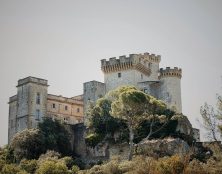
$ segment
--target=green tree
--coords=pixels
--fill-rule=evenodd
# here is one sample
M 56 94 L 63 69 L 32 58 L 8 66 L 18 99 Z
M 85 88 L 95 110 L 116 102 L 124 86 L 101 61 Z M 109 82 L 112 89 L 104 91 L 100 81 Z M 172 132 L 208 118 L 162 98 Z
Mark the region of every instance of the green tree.
M 114 117 L 126 120 L 127 125 L 129 130 L 129 143 L 130 145 L 129 158 L 127 159 L 132 160 L 133 150 L 134 133 L 135 129 L 141 121 L 147 118 L 156 113 L 161 112 L 166 108 L 166 105 L 162 102 L 146 94 L 139 90 L 138 90 L 134 87 L 124 86 L 126 87 L 121 87 L 116 89 L 116 90 L 110 92 L 109 94 L 113 102 L 112 101 L 111 108 L 111 115 Z
M 118 131 L 120 120 L 115 118 L 110 115 L 111 108 L 111 104 L 112 102 L 106 98 L 101 98 L 96 101 L 96 105 L 92 107 L 92 108 L 88 110 L 89 120 L 89 125 L 91 129 L 94 129 L 95 133 L 100 134 L 106 135 L 109 134 L 114 134 L 117 129 Z
M 43 136 L 38 129 L 26 129 L 16 134 L 12 140 L 12 141 L 9 147 L 13 149 L 16 160 L 20 161 L 22 158 L 31 159 L 37 159 L 41 153 L 45 152 L 45 148 L 42 140 L 43 138 Z
M 47 150 L 54 150 L 62 154 L 62 155 L 66 155 L 70 153 L 71 152 L 71 148 L 70 137 L 69 133 L 66 129 L 64 125 L 62 124 L 57 120 L 53 121 L 53 120 L 49 118 L 45 118 L 43 122 L 39 123 L 39 130 L 40 130 L 42 135 L 43 135 L 42 139 L 44 146 Z

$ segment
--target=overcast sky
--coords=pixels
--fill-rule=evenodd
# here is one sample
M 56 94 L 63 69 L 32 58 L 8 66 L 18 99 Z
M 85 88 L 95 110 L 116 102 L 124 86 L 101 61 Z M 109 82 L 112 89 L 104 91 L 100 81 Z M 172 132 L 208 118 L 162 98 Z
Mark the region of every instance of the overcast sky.
M 216 98 L 216 93 L 221 93 L 222 83 L 221 79 L 222 71 L 222 1 L 218 0 L 155 0 L 151 1 L 147 0 L 78 0 L 0 0 L 0 145 L 7 144 L 8 124 L 8 98 L 16 93 L 16 87 L 18 79 L 29 76 L 33 76 L 47 79 L 49 83 L 49 93 L 71 97 L 83 93 L 83 82 L 94 80 L 103 81 L 103 75 L 100 69 L 100 61 L 101 59 L 134 53 L 142 53 L 147 52 L 161 55 L 161 67 L 171 66 L 172 67 L 176 66 L 181 67 L 183 71 L 182 86 L 182 97 L 183 113 L 188 116 L 191 122 L 195 127 L 200 127 L 195 120 L 200 117 L 199 110 L 206 100 L 209 104 L 215 104 Z

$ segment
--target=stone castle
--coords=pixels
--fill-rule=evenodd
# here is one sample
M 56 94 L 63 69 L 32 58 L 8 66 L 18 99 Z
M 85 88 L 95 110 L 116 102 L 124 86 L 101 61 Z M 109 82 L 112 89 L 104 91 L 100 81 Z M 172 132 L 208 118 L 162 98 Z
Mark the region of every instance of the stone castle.
M 165 69 L 159 68 L 159 64 L 161 60 L 161 56 L 147 53 L 142 54 L 130 54 L 129 57 L 124 56 L 120 56 L 118 60 L 116 57 L 111 58 L 107 61 L 106 59 L 101 60 L 101 69 L 104 74 L 104 83 L 96 81 L 92 81 L 84 83 L 84 92 L 83 96 L 84 100 L 84 106 L 87 106 L 88 102 L 95 102 L 99 98 L 104 95 L 108 92 L 120 86 L 127 85 L 135 86 L 146 93 L 152 95 L 158 99 L 162 100 L 166 103 L 168 107 L 174 110 L 178 113 L 182 113 L 181 92 L 181 84 L 182 70 L 176 67 L 175 66 L 172 70 L 169 66 Z
M 182 70 L 176 67 L 172 69 L 168 67 L 165 69 L 159 68 L 159 64 L 162 58 L 158 55 L 146 53 L 142 54 L 130 54 L 129 57 L 121 56 L 118 58 L 111 58 L 107 61 L 106 59 L 101 60 L 101 69 L 104 74 L 104 83 L 96 81 L 87 82 L 83 84 L 83 95 L 76 96 L 71 98 L 48 94 L 48 84 L 47 80 L 33 77 L 27 77 L 18 81 L 17 90 L 17 95 L 13 96 L 9 98 L 9 119 L 8 140 L 10 141 L 15 133 L 23 130 L 27 128 L 35 128 L 40 120 L 41 121 L 43 117 L 49 117 L 53 119 L 57 119 L 72 125 L 79 123 L 83 123 L 85 114 L 84 113 L 87 109 L 89 103 L 94 103 L 99 98 L 103 96 L 108 92 L 120 86 L 127 85 L 135 86 L 139 89 L 165 102 L 169 108 L 173 109 L 178 113 L 182 113 L 181 94 L 181 84 Z
M 48 94 L 48 84 L 47 80 L 42 79 L 33 77 L 27 77 L 18 81 L 17 90 L 17 95 L 13 96 L 9 98 L 9 111 L 8 134 L 8 141 L 10 142 L 15 133 L 19 132 L 25 129 L 36 128 L 38 123 L 45 117 L 49 117 L 53 119 L 57 119 L 69 124 L 75 124 L 83 122 L 83 97 L 82 95 L 69 98 L 64 97 L 50 94 Z

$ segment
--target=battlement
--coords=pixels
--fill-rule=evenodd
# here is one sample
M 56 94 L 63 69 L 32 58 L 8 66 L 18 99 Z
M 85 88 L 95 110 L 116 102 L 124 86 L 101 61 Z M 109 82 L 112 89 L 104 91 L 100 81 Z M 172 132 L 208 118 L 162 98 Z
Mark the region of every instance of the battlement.
M 166 69 L 160 68 L 159 73 L 159 78 L 168 77 L 176 77 L 181 78 L 182 76 L 182 69 L 177 67 L 174 67 L 173 69 L 169 67 L 166 67 Z
M 17 88 L 18 87 L 25 84 L 30 83 L 35 83 L 41 85 L 48 86 L 48 81 L 47 80 L 34 77 L 28 76 L 30 77 L 23 78 L 25 79 L 19 79 L 18 82 Z
M 130 54 L 129 57 L 125 56 L 126 55 L 120 56 L 118 57 L 120 58 L 113 57 L 108 60 L 104 59 L 101 60 L 101 68 L 104 73 L 108 73 L 112 72 L 125 70 L 130 69 L 136 69 L 140 71 L 146 75 L 149 76 L 151 72 L 150 67 L 150 63 L 159 63 L 161 59 L 161 56 L 159 55 L 145 53 L 143 54 Z

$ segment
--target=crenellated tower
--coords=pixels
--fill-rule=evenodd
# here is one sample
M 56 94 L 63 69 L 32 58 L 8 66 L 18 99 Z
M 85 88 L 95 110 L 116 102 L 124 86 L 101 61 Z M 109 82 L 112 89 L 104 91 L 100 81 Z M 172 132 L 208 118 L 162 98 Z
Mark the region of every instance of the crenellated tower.
M 169 67 L 166 67 L 166 69 L 161 68 L 159 72 L 160 88 L 159 95 L 159 99 L 165 101 L 169 108 L 173 109 L 174 110 L 178 113 L 182 113 L 181 91 L 181 85 L 182 69 L 175 67 L 173 69 Z
M 106 92 L 107 92 L 118 87 L 119 86 L 126 85 L 130 85 L 137 86 L 138 83 L 144 81 L 157 81 L 158 79 L 159 63 L 161 59 L 162 58 L 158 55 L 151 54 L 147 53 L 143 53 L 145 54 L 130 54 L 129 57 L 124 56 L 120 56 L 118 59 L 114 57 L 109 59 L 108 61 L 105 59 L 101 60 L 101 70 L 103 71 L 104 75 L 104 80 L 106 87 Z

